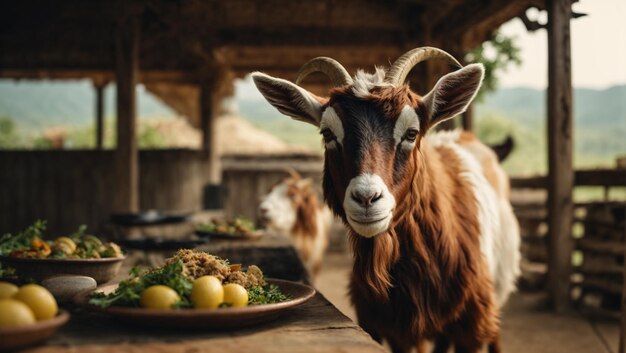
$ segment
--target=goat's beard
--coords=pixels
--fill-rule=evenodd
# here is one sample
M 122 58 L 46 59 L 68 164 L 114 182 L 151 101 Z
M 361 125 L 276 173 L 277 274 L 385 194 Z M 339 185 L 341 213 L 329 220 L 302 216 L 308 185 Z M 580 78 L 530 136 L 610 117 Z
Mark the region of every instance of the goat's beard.
M 352 291 L 357 291 L 366 293 L 373 300 L 380 302 L 386 302 L 389 298 L 389 290 L 392 285 L 392 278 L 391 271 L 392 267 L 397 261 L 399 257 L 399 245 L 394 231 L 391 227 L 388 231 L 371 238 L 365 238 L 359 235 L 350 229 L 350 239 L 352 244 L 354 260 L 352 279 Z

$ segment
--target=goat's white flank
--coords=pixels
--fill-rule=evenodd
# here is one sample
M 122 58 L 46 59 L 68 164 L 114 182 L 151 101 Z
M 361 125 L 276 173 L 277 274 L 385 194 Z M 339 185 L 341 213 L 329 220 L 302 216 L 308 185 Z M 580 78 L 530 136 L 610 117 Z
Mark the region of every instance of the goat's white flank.
M 516 280 L 520 273 L 519 266 L 521 257 L 519 247 L 519 227 L 509 202 L 506 198 L 506 193 L 496 191 L 486 179 L 483 169 L 476 156 L 471 150 L 458 143 L 461 130 L 455 130 L 428 135 L 428 142 L 436 148 L 447 148 L 453 151 L 459 158 L 461 162 L 461 170 L 459 177 L 467 182 L 472 188 L 478 208 L 478 218 L 481 235 L 481 251 L 485 259 L 494 283 L 496 300 L 497 304 L 502 306 L 516 287 Z M 501 178 L 504 173 L 494 157 L 495 167 Z

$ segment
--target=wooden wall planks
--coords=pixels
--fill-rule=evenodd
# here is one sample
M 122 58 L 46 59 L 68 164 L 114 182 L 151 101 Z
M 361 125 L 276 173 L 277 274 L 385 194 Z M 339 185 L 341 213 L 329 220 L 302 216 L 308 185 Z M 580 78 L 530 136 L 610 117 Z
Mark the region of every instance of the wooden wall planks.
M 97 230 L 108 218 L 113 209 L 113 199 L 118 189 L 114 181 L 114 151 L 45 151 L 0 151 L 0 234 L 17 231 L 24 228 L 38 218 L 48 219 L 50 233 L 66 233 L 74 230 L 81 224 L 87 224 L 91 230 Z M 206 175 L 202 174 L 204 160 L 200 151 L 182 150 L 150 150 L 140 152 L 140 210 L 155 209 L 182 212 L 196 211 L 202 208 L 203 189 L 207 182 Z

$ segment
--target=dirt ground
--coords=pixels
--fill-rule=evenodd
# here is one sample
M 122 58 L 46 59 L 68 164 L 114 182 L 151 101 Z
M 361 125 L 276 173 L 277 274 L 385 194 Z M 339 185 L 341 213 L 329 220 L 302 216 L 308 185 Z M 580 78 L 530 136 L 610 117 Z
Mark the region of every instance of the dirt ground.
M 505 353 L 616 353 L 618 344 L 619 323 L 613 320 L 589 319 L 576 312 L 561 315 L 557 315 L 549 311 L 546 304 L 546 297 L 544 293 L 530 293 L 520 292 L 512 296 L 504 310 L 502 321 L 502 346 Z M 347 316 L 355 321 L 355 314 L 347 298 L 347 281 L 351 265 L 350 255 L 339 253 L 329 253 L 326 258 L 324 267 L 315 283 L 316 287 L 340 310 Z

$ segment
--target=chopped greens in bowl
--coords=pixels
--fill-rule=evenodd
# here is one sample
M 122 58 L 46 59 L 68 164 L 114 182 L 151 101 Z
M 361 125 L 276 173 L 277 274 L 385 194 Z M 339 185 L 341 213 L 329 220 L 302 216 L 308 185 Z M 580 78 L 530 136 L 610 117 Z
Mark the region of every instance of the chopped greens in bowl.
M 235 284 L 244 288 L 247 293 L 247 305 L 255 305 L 279 303 L 290 300 L 290 296 L 282 292 L 278 286 L 266 282 L 261 269 L 253 265 L 249 266 L 246 271 L 241 271 L 239 265 L 230 265 L 228 261 L 206 253 L 185 249 L 178 251 L 173 257 L 167 260 L 164 266 L 157 268 L 145 270 L 134 268 L 130 271 L 129 278 L 119 283 L 118 287 L 111 293 L 93 292 L 89 298 L 89 304 L 102 308 L 114 307 L 138 307 L 142 306 L 141 298 L 144 291 L 153 286 L 165 286 L 173 290 L 179 298 L 170 308 L 193 308 L 192 291 L 196 279 L 206 276 L 215 277 L 218 282 L 225 286 Z M 224 302 L 218 307 L 229 307 L 228 303 Z

